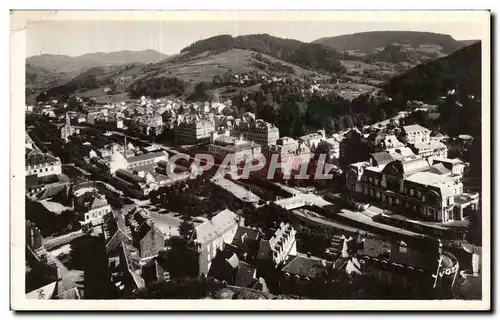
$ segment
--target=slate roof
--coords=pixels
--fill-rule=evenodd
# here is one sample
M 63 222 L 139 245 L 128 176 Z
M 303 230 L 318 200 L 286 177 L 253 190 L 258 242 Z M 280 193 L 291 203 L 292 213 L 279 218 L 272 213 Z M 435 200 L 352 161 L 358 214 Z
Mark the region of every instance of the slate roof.
M 406 133 L 415 132 L 421 132 L 426 131 L 426 132 L 430 131 L 430 130 L 426 128 L 419 125 L 410 125 L 406 126 L 403 126 L 403 128 Z
M 138 162 L 160 157 L 166 157 L 169 155 L 164 151 L 160 151 L 162 152 L 155 152 L 142 154 L 132 157 L 126 159 L 129 164 L 132 163 Z
M 315 257 L 294 256 L 289 259 L 287 263 L 281 270 L 292 275 L 297 275 L 303 277 L 307 277 L 311 279 L 323 273 L 327 268 L 331 268 L 332 263 Z
M 60 160 L 54 157 L 49 154 L 43 153 L 37 150 L 26 148 L 25 151 L 25 164 L 26 166 L 30 166 L 49 163 L 52 163 L 60 161 Z
M 430 166 L 427 160 L 422 158 L 416 158 L 418 159 L 414 159 L 405 161 L 401 161 L 402 166 L 404 174 L 407 175 L 421 171 L 426 170 L 430 168 Z
M 383 260 L 405 266 L 410 266 L 415 269 L 424 269 L 422 270 L 434 269 L 437 262 L 437 249 L 427 248 L 424 250 L 420 250 L 408 247 L 405 243 L 384 242 L 383 240 L 371 238 L 366 238 L 358 250 L 358 254 L 360 254 L 383 261 Z M 405 247 L 405 251 L 400 250 L 400 246 Z M 388 248 L 390 252 L 387 251 Z
M 394 158 L 387 152 L 379 152 L 371 154 L 371 156 L 374 160 L 376 163 L 376 165 L 380 165 L 388 163 L 394 160 Z
M 234 226 L 238 224 L 238 216 L 233 212 L 227 209 L 225 209 L 216 215 L 210 220 L 203 223 L 195 227 L 195 231 L 193 234 L 194 240 L 200 243 L 205 243 L 212 240 L 217 238 L 225 232 Z
M 428 172 L 436 174 L 441 175 L 447 174 L 451 172 L 451 170 L 450 170 L 443 165 L 442 163 L 439 163 L 434 165 L 428 170 L 426 171 Z
M 89 207 L 89 210 L 99 209 L 100 208 L 105 207 L 109 205 L 105 197 L 100 195 L 96 195 L 91 203 Z
M 260 237 L 261 233 L 259 230 L 243 226 L 239 226 L 234 237 L 232 244 L 246 252 L 249 250 L 252 243 L 258 241 Z
M 238 267 L 238 271 L 235 278 L 235 284 L 236 286 L 245 287 L 250 287 L 254 285 L 257 280 L 254 276 L 256 272 L 256 268 L 244 262 L 240 261 Z
M 406 180 L 419 184 L 429 186 L 433 186 L 439 188 L 442 196 L 452 196 L 454 192 L 453 191 L 453 187 L 455 183 L 454 179 L 447 176 L 443 176 L 442 174 L 438 174 L 431 172 L 426 171 L 422 172 L 418 172 L 406 178 Z

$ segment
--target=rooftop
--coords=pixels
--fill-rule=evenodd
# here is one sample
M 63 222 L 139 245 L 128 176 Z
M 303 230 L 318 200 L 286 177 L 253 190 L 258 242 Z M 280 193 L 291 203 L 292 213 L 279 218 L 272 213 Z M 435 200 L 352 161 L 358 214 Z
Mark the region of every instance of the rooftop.
M 430 270 L 430 269 L 434 270 L 437 264 L 438 251 L 436 246 L 435 250 L 429 248 L 426 250 L 418 250 L 414 248 L 410 248 L 407 244 L 401 241 L 399 242 L 387 242 L 379 239 L 371 238 L 365 238 L 360 247 L 357 251 L 357 253 L 371 258 L 376 261 L 383 262 L 384 260 L 390 262 L 404 266 L 410 266 L 415 269 Z
M 160 151 L 162 152 L 155 152 L 142 154 L 132 157 L 126 159 L 129 164 L 141 161 L 143 161 L 160 157 L 168 157 L 168 154 L 164 151 Z
M 407 126 L 403 126 L 404 131 L 407 133 L 425 132 L 429 132 L 430 130 L 426 128 L 419 125 L 409 125 Z
M 233 212 L 227 209 L 225 209 L 216 215 L 210 220 L 203 223 L 195 227 L 195 231 L 193 235 L 195 241 L 199 243 L 205 243 L 213 240 L 221 236 L 225 232 L 233 226 L 238 224 L 238 216 Z
M 406 178 L 406 180 L 422 185 L 438 187 L 441 191 L 443 196 L 450 196 L 454 194 L 452 188 L 455 183 L 454 179 L 447 176 L 443 176 L 442 174 L 438 174 L 426 171 L 422 172 L 418 172 Z
M 332 263 L 322 259 L 316 257 L 312 257 L 302 256 L 296 255 L 298 256 L 291 256 L 284 267 L 283 267 L 282 271 L 292 275 L 297 275 L 303 277 L 314 278 L 320 275 L 328 268 L 332 268 Z

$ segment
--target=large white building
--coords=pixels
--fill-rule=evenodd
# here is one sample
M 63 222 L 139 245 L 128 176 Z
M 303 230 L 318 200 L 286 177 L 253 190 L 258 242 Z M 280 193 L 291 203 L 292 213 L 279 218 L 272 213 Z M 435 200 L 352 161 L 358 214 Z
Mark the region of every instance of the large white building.
M 232 157 L 235 163 L 239 163 L 243 162 L 248 159 L 255 159 L 261 155 L 261 146 L 252 141 L 249 141 L 240 136 L 239 138 L 234 137 L 227 135 L 218 135 L 214 133 L 211 139 L 211 142 L 208 146 L 208 152 L 214 156 L 214 158 L 221 160 L 225 159 L 227 157 Z
M 181 123 L 176 127 L 174 128 L 175 136 L 177 143 L 182 144 L 193 144 L 199 142 L 204 139 L 209 139 L 211 135 L 215 130 L 214 121 L 207 119 L 200 119 Z
M 408 144 L 424 143 L 424 144 L 429 142 L 430 140 L 430 135 L 431 131 L 428 129 L 419 125 L 409 125 L 407 126 L 403 126 L 401 132 L 401 136 L 403 141 L 404 141 Z
M 464 193 L 461 180 L 465 164 L 457 159 L 426 159 L 413 157 L 391 161 L 389 153 L 387 156 L 371 162 L 362 162 L 351 164 L 346 173 L 347 187 L 351 192 L 362 195 L 390 208 L 394 211 L 404 213 L 409 216 L 431 221 L 446 222 L 454 220 L 464 220 L 464 215 L 463 211 L 467 206 L 476 209 L 478 205 L 478 193 Z
M 81 223 L 84 225 L 88 225 L 95 226 L 103 223 L 103 217 L 107 214 L 111 212 L 111 207 L 104 195 L 99 194 L 93 182 L 88 183 L 84 183 L 74 187 L 73 192 L 74 201 L 73 204 L 75 211 L 79 214 Z
M 25 176 L 36 175 L 37 177 L 41 177 L 51 175 L 60 175 L 62 172 L 61 162 L 60 159 L 49 154 L 43 153 L 40 151 L 32 149 L 26 149 L 25 160 Z
M 288 137 L 283 137 L 278 139 L 274 145 L 269 145 L 265 154 L 269 164 L 274 155 L 278 155 L 274 157 L 276 157 L 277 163 L 281 164 L 285 169 L 292 170 L 297 170 L 302 164 L 309 163 L 312 156 L 310 150 L 307 146 L 300 142 L 292 138 Z
M 279 129 L 275 126 L 260 119 L 253 121 L 250 118 L 250 121 L 242 121 L 236 124 L 233 130 L 235 135 L 242 135 L 245 139 L 256 142 L 261 145 L 270 145 L 275 144 L 279 137 Z

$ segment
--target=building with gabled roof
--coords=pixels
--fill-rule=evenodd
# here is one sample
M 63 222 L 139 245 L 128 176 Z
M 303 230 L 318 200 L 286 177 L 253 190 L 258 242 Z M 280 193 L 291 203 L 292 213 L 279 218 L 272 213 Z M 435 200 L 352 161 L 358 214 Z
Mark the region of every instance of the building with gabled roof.
M 216 255 L 218 250 L 223 250 L 226 244 L 230 244 L 233 240 L 239 225 L 239 218 L 233 211 L 226 209 L 211 217 L 213 218 L 195 227 L 195 229 L 190 240 L 195 245 L 195 249 L 198 254 L 198 267 L 200 276 L 201 274 L 207 275 L 210 269 L 211 264 Z
M 407 144 L 424 143 L 428 143 L 430 140 L 430 135 L 431 131 L 428 129 L 419 125 L 414 125 L 403 126 L 400 134 L 401 135 L 401 139 L 407 143 Z
M 128 214 L 128 219 L 131 232 L 132 242 L 133 246 L 137 248 L 141 259 L 148 260 L 157 256 L 159 252 L 165 248 L 165 237 L 161 230 L 156 227 L 154 223 L 154 220 L 149 217 L 149 212 L 145 209 L 136 208 L 132 212 Z
M 73 189 L 73 204 L 75 211 L 80 216 L 80 220 L 83 225 L 89 225 L 94 226 L 102 224 L 104 221 L 104 216 L 111 212 L 111 206 L 107 201 L 105 196 L 98 193 L 98 191 L 89 184 L 89 186 L 76 189 Z
M 281 222 L 279 227 L 269 239 L 262 239 L 261 238 L 257 255 L 257 259 L 267 261 L 272 261 L 273 265 L 277 266 L 287 260 L 288 256 L 297 254 L 296 241 L 295 237 L 296 231 L 290 224 Z
M 397 212 L 402 212 L 414 218 L 444 223 L 450 221 L 464 219 L 463 210 L 469 206 L 474 210 L 478 205 L 478 194 L 469 194 L 464 192 L 461 180 L 463 171 L 459 163 L 450 161 L 419 158 L 410 158 L 387 162 L 381 160 L 379 165 L 371 165 L 367 161 L 350 165 L 346 174 L 347 188 L 354 193 L 361 194 L 365 197 L 382 205 L 388 207 Z
M 52 175 L 60 175 L 62 172 L 61 160 L 47 153 L 44 153 L 38 150 L 26 148 L 25 151 L 25 175 L 28 176 L 35 175 L 36 177 L 40 177 Z
M 130 227 L 126 225 L 125 218 L 121 213 L 113 212 L 105 217 L 103 228 L 103 233 L 105 242 L 106 250 L 106 254 L 110 255 L 111 253 L 116 251 L 119 246 L 121 242 L 130 243 L 132 242 L 131 232 Z

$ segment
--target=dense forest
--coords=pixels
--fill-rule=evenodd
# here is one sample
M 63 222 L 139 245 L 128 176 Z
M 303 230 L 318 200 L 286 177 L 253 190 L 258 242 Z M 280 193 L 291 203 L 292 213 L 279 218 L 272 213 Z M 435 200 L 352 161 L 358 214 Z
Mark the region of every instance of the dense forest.
M 62 85 L 54 87 L 46 91 L 41 93 L 37 96 L 36 101 L 41 101 L 43 102 L 53 98 L 61 100 L 61 99 L 66 100 L 73 92 L 80 90 L 86 90 L 99 88 L 105 86 L 110 86 L 114 84 L 110 78 L 102 76 L 108 72 L 107 68 L 99 67 L 95 67 L 89 69 L 75 77 L 68 82 Z
M 465 95 L 473 95 L 480 98 L 481 92 L 481 43 L 478 42 L 472 45 L 455 52 L 450 55 L 434 61 L 426 62 L 401 75 L 392 78 L 384 87 L 385 91 L 389 94 L 402 94 L 406 99 L 411 100 L 417 99 L 431 102 L 435 101 L 438 96 L 446 94 L 447 90 L 455 89 Z
M 182 95 L 186 88 L 186 83 L 180 79 L 172 77 L 157 77 L 155 78 L 141 78 L 132 83 L 128 89 L 128 91 L 130 98 L 136 99 L 144 96 L 154 98 L 158 98 L 171 95 L 178 96 Z
M 405 44 L 409 44 L 415 47 L 423 45 L 433 44 L 441 46 L 444 53 L 450 53 L 461 48 L 463 44 L 455 40 L 449 35 L 426 32 L 404 31 L 372 31 L 338 36 L 321 38 L 314 41 L 316 43 L 331 47 L 340 50 L 358 50 L 366 52 L 395 43 Z
M 375 62 L 377 61 L 391 63 L 402 63 L 400 62 L 417 63 L 418 61 L 418 56 L 413 52 L 405 50 L 403 47 L 396 45 L 388 45 L 382 51 L 374 53 L 369 54 L 364 58 L 368 62 Z
M 274 37 L 267 34 L 256 34 L 243 36 L 233 37 L 229 35 L 221 35 L 198 41 L 180 51 L 190 56 L 197 55 L 206 52 L 220 53 L 232 49 L 241 49 L 250 50 L 271 56 L 290 63 L 306 68 L 331 72 L 345 72 L 345 68 L 340 63 L 339 59 L 345 58 L 344 54 L 330 48 L 317 44 L 306 43 L 296 40 Z

